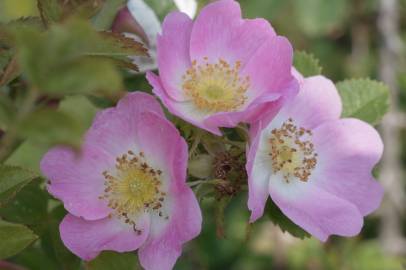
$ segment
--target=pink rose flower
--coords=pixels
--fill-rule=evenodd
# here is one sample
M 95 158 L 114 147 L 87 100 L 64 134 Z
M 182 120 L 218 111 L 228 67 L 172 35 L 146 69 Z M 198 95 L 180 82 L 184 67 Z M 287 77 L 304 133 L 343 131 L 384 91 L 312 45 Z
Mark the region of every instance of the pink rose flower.
M 159 97 L 170 112 L 199 127 L 221 136 L 220 127 L 234 127 L 240 122 L 250 122 L 255 121 L 262 115 L 272 116 L 277 112 L 284 100 L 297 94 L 298 84 L 291 74 L 292 58 L 293 54 L 291 45 L 287 39 L 277 35 L 269 23 L 263 19 L 242 19 L 240 7 L 236 1 L 230 0 L 222 0 L 210 4 L 203 8 L 194 23 L 186 14 L 179 12 L 170 13 L 164 20 L 162 34 L 157 39 L 159 77 L 151 72 L 147 73 L 147 78 L 154 89 L 154 93 Z
M 331 235 L 353 236 L 359 233 L 363 224 L 363 216 L 367 215 L 379 207 L 383 194 L 383 190 L 379 183 L 372 177 L 371 171 L 382 155 L 383 145 L 380 136 L 372 126 L 358 119 L 339 119 L 342 108 L 341 101 L 333 82 L 321 76 L 300 79 L 301 89 L 295 98 L 287 102 L 271 122 L 262 121 L 251 126 L 251 143 L 247 158 L 246 168 L 249 176 L 249 193 L 248 206 L 251 211 L 251 223 L 263 215 L 265 203 L 269 195 L 282 212 L 295 223 L 320 240 L 325 241 Z
M 85 260 L 91 260 L 104 250 L 123 252 L 139 249 L 139 258 L 143 268 L 156 270 L 171 269 L 180 255 L 183 244 L 198 235 L 201 229 L 202 218 L 198 203 L 192 191 L 185 183 L 188 155 L 186 143 L 177 130 L 164 116 L 162 109 L 153 97 L 143 93 L 138 92 L 129 94 L 118 103 L 117 107 L 104 110 L 98 113 L 92 126 L 86 134 L 81 153 L 77 154 L 69 148 L 57 147 L 49 151 L 41 160 L 41 170 L 49 179 L 48 191 L 57 198 L 63 201 L 65 207 L 69 212 L 60 225 L 61 238 L 66 246 L 75 254 Z

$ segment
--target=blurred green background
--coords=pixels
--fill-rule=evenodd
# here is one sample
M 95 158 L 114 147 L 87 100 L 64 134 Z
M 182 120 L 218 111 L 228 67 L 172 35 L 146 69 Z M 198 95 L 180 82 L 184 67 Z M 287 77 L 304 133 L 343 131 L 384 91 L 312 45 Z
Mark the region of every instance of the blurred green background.
M 396 28 L 389 38 L 398 39 L 399 48 L 394 48 L 396 56 L 389 67 L 394 78 L 386 78 L 382 71 L 384 63 L 381 58 L 385 49 L 385 31 L 377 27 L 382 15 L 382 1 L 374 0 L 240 0 L 244 15 L 249 18 L 262 17 L 268 19 L 279 34 L 288 37 L 296 49 L 309 52 L 319 59 L 323 69 L 322 73 L 334 81 L 355 77 L 366 77 L 387 80 L 391 87 L 393 104 L 391 115 L 395 115 L 395 129 L 390 128 L 389 136 L 399 152 L 389 153 L 397 164 L 393 172 L 397 181 L 395 195 L 393 195 L 393 186 L 388 188 L 386 196 L 388 204 L 366 219 L 364 229 L 359 236 L 352 238 L 333 237 L 325 244 L 313 239 L 299 239 L 284 233 L 266 217 L 251 227 L 247 225 L 248 215 L 245 195 L 240 195 L 234 199 L 226 210 L 225 227 L 225 239 L 216 238 L 213 209 L 214 199 L 203 200 L 204 218 L 203 232 L 197 239 L 187 245 L 175 269 L 262 270 L 302 269 L 317 270 L 327 269 L 336 270 L 395 270 L 406 269 L 406 217 L 404 204 L 393 213 L 386 214 L 386 210 L 397 205 L 390 202 L 391 196 L 400 196 L 404 203 L 406 158 L 406 121 L 404 115 L 406 108 L 406 55 L 405 51 L 406 35 L 406 0 L 398 0 L 397 17 L 392 18 Z M 40 248 L 41 243 L 37 243 L 10 260 L 31 269 L 74 269 L 79 266 L 79 262 L 68 265 L 58 265 L 50 254 Z M 0 22 L 6 22 L 24 16 L 38 15 L 35 0 L 0 0 Z M 26 166 L 38 171 L 38 162 L 46 148 L 25 142 L 11 158 L 9 162 Z M 147 1 L 155 9 L 159 18 L 163 18 L 168 10 L 175 8 L 170 0 L 158 1 Z M 141 89 L 147 87 L 141 76 L 125 74 L 125 85 L 133 89 Z M 85 121 L 90 122 L 95 112 L 88 101 L 79 98 L 73 102 L 90 118 Z M 94 263 L 87 269 L 127 269 L 116 265 L 107 266 Z M 104 253 L 107 260 L 116 254 Z M 384 132 L 388 127 L 384 125 L 377 128 Z M 199 1 L 200 8 L 209 1 Z M 392 227 L 388 222 L 396 222 L 398 226 Z M 123 258 L 132 262 L 133 257 Z

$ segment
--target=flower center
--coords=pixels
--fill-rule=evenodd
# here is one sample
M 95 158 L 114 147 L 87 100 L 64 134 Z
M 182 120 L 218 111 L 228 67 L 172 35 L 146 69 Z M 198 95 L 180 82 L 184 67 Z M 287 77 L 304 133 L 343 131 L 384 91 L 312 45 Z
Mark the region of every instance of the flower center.
M 315 153 L 313 142 L 311 142 L 312 132 L 304 128 L 296 126 L 291 118 L 290 118 L 282 124 L 281 128 L 272 129 L 269 141 L 271 150 L 269 154 L 271 156 L 272 166 L 274 173 L 281 172 L 286 182 L 289 182 L 293 177 L 299 179 L 300 181 L 307 182 L 313 170 L 317 164 L 317 153 Z
M 221 112 L 236 111 L 244 104 L 247 99 L 245 94 L 250 85 L 249 77 L 241 78 L 239 72 L 242 63 L 238 60 L 233 66 L 226 62 L 225 60 L 219 59 L 217 63 L 209 63 L 207 57 L 204 58 L 204 63 L 198 64 L 196 60 L 193 61 L 191 66 L 183 76 L 183 82 L 182 86 L 186 96 L 190 97 L 199 110 L 207 112 Z
M 146 161 L 143 152 L 135 155 L 131 150 L 126 153 L 116 158 L 115 172 L 113 173 L 106 171 L 103 172 L 106 187 L 103 195 L 98 198 L 108 200 L 108 206 L 113 209 L 119 218 L 134 226 L 134 230 L 140 233 L 140 231 L 135 229 L 135 223 L 131 217 L 145 211 L 158 211 L 160 217 L 163 215 L 160 209 L 164 200 L 166 193 L 161 191 L 161 182 L 160 177 L 162 173 L 160 170 L 156 170 L 150 167 Z

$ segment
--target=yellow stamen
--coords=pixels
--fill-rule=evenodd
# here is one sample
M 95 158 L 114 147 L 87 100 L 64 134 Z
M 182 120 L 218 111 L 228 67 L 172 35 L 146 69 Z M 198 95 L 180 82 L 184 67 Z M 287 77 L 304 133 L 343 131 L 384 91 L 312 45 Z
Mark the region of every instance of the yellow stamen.
M 249 77 L 241 78 L 239 73 L 241 66 L 241 61 L 236 61 L 233 67 L 223 59 L 219 59 L 217 63 L 209 63 L 207 57 L 204 58 L 205 63 L 198 64 L 196 60 L 192 62 L 192 66 L 188 69 L 183 77 L 183 84 L 182 86 L 186 96 L 191 97 L 193 102 L 199 110 L 209 113 L 235 111 L 242 107 L 247 99 L 245 94 L 250 85 Z
M 292 119 L 290 118 L 282 124 L 281 128 L 272 130 L 269 141 L 271 150 L 269 154 L 271 157 L 273 171 L 276 173 L 281 172 L 286 182 L 290 181 L 293 176 L 301 181 L 307 182 L 317 164 L 317 153 L 315 153 L 314 146 L 310 139 L 312 135 L 311 131 L 295 125 Z
M 105 179 L 105 187 L 104 194 L 98 198 L 107 200 L 109 207 L 113 209 L 118 218 L 123 219 L 125 223 L 132 225 L 137 233 L 141 233 L 141 231 L 137 230 L 135 222 L 131 217 L 139 214 L 145 211 L 157 211 L 161 217 L 163 215 L 160 209 L 165 198 L 166 193 L 161 191 L 162 187 L 161 178 L 162 171 L 151 168 L 145 159 L 143 151 L 137 154 L 129 150 L 128 152 L 116 158 L 116 162 L 114 174 L 104 170 L 103 175 Z

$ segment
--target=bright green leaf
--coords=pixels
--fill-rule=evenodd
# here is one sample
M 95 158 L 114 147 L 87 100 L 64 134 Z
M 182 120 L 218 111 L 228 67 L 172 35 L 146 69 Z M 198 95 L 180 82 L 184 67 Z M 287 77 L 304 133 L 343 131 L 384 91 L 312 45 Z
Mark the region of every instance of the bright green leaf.
M 16 195 L 18 191 L 26 185 L 31 181 L 40 176 L 35 173 L 25 169 L 19 167 L 6 165 L 0 165 L 0 207 L 7 203 L 10 199 Z
M 87 264 L 86 267 L 87 270 L 113 270 L 132 269 L 134 270 L 141 269 L 138 264 L 136 256 L 134 252 L 126 253 L 119 253 L 108 251 L 106 251 L 101 253 L 98 257 Z
M 38 236 L 34 234 L 31 230 L 24 226 L 20 224 L 16 224 L 7 222 L 0 219 L 0 259 L 8 258 L 18 253 L 24 249 L 38 238 Z
M 305 77 L 307 77 L 321 74 L 322 70 L 322 68 L 319 64 L 319 59 L 315 58 L 313 54 L 310 54 L 303 51 L 295 51 L 294 56 L 294 67 Z
M 271 200 L 268 200 L 267 205 L 267 207 L 266 211 L 271 220 L 274 224 L 279 226 L 283 232 L 287 232 L 291 234 L 293 236 L 303 239 L 307 237 L 310 237 L 310 234 L 309 234 L 300 227 L 294 223 L 287 217 L 283 214 L 276 204 Z
M 337 83 L 337 88 L 342 99 L 343 107 L 342 117 L 352 117 L 360 119 L 374 125 L 378 124 L 389 108 L 389 90 L 387 86 L 380 82 L 368 79 L 353 79 Z

